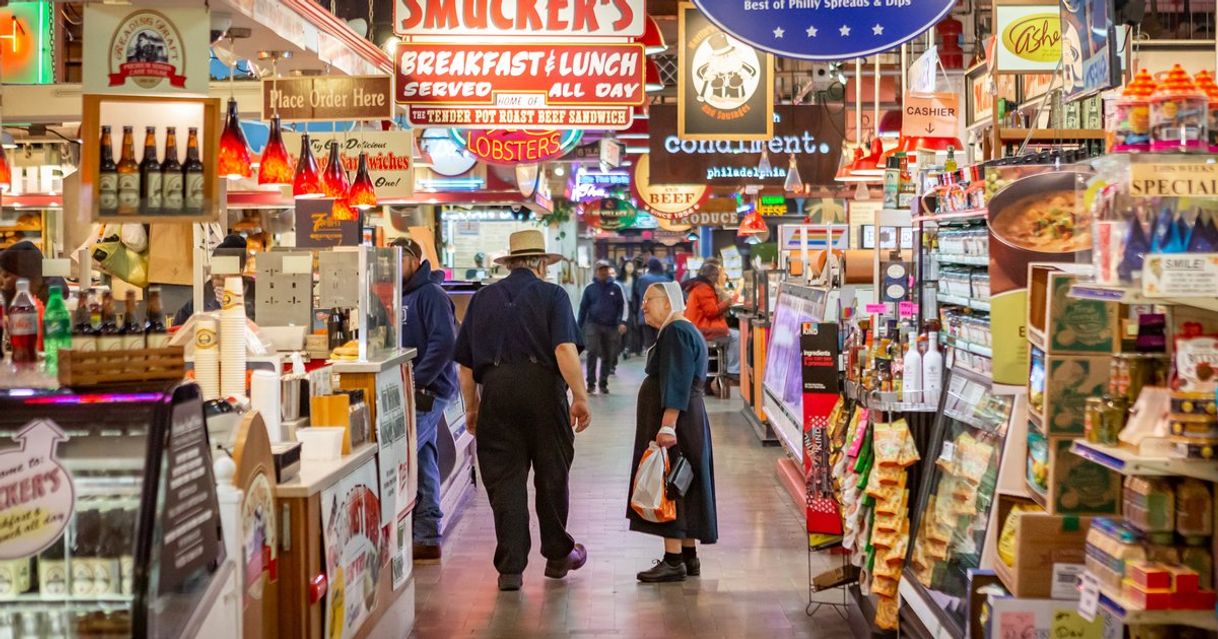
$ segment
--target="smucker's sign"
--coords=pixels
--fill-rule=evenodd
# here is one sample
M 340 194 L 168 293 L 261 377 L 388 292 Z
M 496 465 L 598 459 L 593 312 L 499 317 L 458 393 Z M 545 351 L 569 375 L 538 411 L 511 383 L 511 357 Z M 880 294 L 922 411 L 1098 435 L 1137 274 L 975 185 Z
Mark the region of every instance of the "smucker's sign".
M 85 48 L 83 76 L 84 93 L 129 93 L 206 94 L 209 77 L 207 46 L 209 24 L 208 11 L 200 8 L 150 9 L 128 6 L 101 6 L 90 4 L 85 7 Z
M 574 36 L 621 37 L 636 37 L 642 35 L 645 27 L 646 13 L 644 0 L 602 0 L 596 1 L 540 0 L 394 0 L 394 31 L 401 36 L 521 36 L 569 38 Z

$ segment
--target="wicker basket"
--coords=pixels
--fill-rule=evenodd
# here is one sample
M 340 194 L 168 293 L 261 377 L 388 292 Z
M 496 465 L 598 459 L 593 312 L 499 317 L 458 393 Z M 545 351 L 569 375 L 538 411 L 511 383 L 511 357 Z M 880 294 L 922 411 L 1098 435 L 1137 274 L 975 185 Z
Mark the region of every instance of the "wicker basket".
M 179 347 L 102 351 L 85 351 L 65 350 L 59 351 L 58 378 L 61 385 L 72 388 L 121 385 L 148 382 L 175 381 L 184 379 L 186 374 L 183 348 Z

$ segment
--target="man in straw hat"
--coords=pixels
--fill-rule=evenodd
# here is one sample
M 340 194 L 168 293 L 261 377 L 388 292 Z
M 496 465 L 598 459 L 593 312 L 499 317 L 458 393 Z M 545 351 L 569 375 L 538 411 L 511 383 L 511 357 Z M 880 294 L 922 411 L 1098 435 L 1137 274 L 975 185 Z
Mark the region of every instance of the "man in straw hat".
M 583 431 L 591 422 L 579 359 L 580 335 L 566 291 L 543 280 L 546 268 L 562 258 L 546 251 L 542 232 L 530 229 L 511 234 L 508 254 L 494 261 L 509 268 L 510 276 L 477 292 L 470 303 L 457 338 L 455 358 L 466 409 L 467 429 L 476 436 L 478 461 L 493 513 L 497 543 L 494 559 L 500 591 L 520 590 L 530 548 L 529 520 L 526 483 L 530 468 L 534 471 L 535 504 L 547 577 L 559 579 L 584 565 L 587 556 L 583 545 L 575 543 L 566 529 L 569 502 L 568 481 L 574 450 L 574 433 Z M 568 405 L 568 389 L 574 396 Z

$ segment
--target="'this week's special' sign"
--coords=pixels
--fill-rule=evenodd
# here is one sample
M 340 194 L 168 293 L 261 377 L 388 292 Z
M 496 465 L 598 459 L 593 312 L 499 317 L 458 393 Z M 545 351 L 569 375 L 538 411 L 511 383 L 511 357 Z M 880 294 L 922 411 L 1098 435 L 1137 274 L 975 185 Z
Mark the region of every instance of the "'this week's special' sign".
M 956 2 L 949 0 L 695 0 L 697 7 L 713 22 L 732 35 L 760 49 L 792 58 L 831 61 L 860 57 L 891 49 L 929 30 L 947 14 Z
M 452 0 L 445 2 L 430 0 L 394 0 L 394 31 L 399 36 L 491 36 L 495 37 L 512 36 L 550 37 L 565 39 L 576 37 L 636 37 L 644 34 L 646 15 L 644 0 L 601 0 L 597 2 L 571 2 L 567 0 Z
M 1218 197 L 1218 165 L 1204 164 L 1177 164 L 1135 163 L 1130 165 L 1130 195 L 1134 197 Z
M 642 44 L 473 44 L 403 43 L 398 45 L 395 62 L 397 103 L 410 106 L 412 124 L 419 126 L 448 126 L 458 128 L 626 128 L 631 122 L 631 107 L 643 104 L 646 57 Z
M 414 135 L 407 130 L 334 133 L 315 132 L 310 135 L 311 150 L 317 158 L 327 158 L 331 141 L 339 142 L 342 165 L 350 176 L 357 171 L 359 152 L 367 153 L 368 170 L 379 201 L 410 198 L 414 192 L 415 163 L 413 158 L 414 148 Z M 283 138 L 294 162 L 299 151 L 301 134 L 284 131 Z
M 263 96 L 263 120 L 269 120 L 276 112 L 284 121 L 380 120 L 393 118 L 392 79 L 388 76 L 320 76 L 308 77 L 264 79 L 262 88 Z

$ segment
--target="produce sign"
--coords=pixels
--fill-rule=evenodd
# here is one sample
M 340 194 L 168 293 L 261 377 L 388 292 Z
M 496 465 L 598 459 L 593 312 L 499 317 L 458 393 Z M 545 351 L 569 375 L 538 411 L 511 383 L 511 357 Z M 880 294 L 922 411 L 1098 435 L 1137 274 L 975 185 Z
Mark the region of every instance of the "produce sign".
M 570 45 L 566 44 L 481 44 L 400 43 L 396 55 L 396 102 L 410 107 L 410 122 L 416 126 L 444 126 L 456 128 L 584 128 L 619 129 L 628 127 L 632 120 L 631 107 L 644 103 L 645 54 L 641 44 Z
M 561 37 L 636 37 L 644 34 L 646 13 L 644 0 L 601 0 L 597 2 L 571 2 L 567 0 L 449 0 L 443 3 L 432 0 L 394 0 L 394 31 L 399 36 L 484 36 L 499 37 L 508 36 Z
M 731 2 L 719 0 L 695 0 L 697 7 L 713 22 L 732 35 L 760 49 L 788 57 L 811 60 L 835 61 L 864 56 L 891 49 L 927 31 L 948 14 L 955 0 L 750 0 Z
M 557 159 L 571 151 L 582 137 L 582 130 L 523 130 L 505 129 L 473 130 L 451 129 L 450 134 L 458 146 L 478 159 L 490 164 L 504 165 L 531 164 Z
M 634 178 L 632 184 L 638 200 L 646 210 L 656 217 L 679 220 L 684 218 L 688 213 L 698 208 L 709 197 L 710 189 L 705 182 L 694 184 L 662 184 L 653 183 L 650 177 L 649 154 L 643 154 L 634 163 Z

